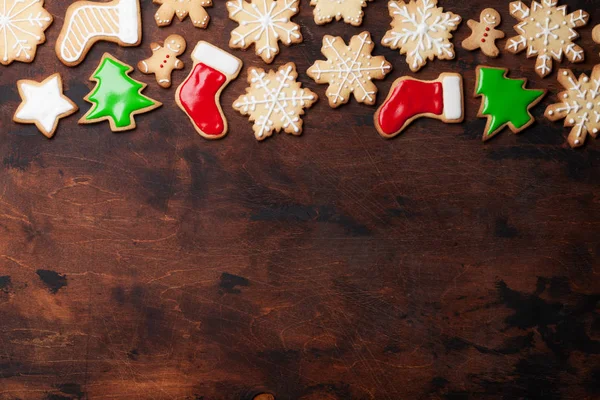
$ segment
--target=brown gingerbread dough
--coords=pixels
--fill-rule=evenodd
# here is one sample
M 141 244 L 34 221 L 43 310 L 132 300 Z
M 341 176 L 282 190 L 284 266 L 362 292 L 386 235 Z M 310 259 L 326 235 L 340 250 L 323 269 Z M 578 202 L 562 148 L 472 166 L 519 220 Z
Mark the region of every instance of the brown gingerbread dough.
M 463 48 L 470 51 L 480 49 L 486 56 L 495 58 L 501 53 L 495 43 L 495 41 L 505 37 L 505 33 L 495 28 L 501 24 L 501 16 L 495 9 L 487 8 L 482 11 L 480 17 L 480 21 L 470 20 L 466 23 L 472 31 L 472 34 L 466 39 L 462 43 Z
M 182 36 L 174 34 L 167 37 L 162 46 L 157 43 L 152 43 L 151 48 L 153 53 L 150 58 L 143 60 L 138 63 L 138 69 L 145 74 L 155 74 L 156 80 L 159 85 L 164 88 L 169 88 L 171 85 L 171 74 L 174 69 L 183 69 L 184 63 L 176 57 L 180 55 L 186 50 L 186 41 Z

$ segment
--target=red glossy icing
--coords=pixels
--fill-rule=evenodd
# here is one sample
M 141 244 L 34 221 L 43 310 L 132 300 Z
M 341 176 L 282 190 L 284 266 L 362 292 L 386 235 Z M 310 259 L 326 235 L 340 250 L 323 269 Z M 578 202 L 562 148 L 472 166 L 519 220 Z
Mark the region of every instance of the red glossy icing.
M 179 95 L 180 102 L 196 126 L 207 135 L 219 136 L 223 134 L 225 129 L 223 117 L 217 105 L 217 94 L 226 80 L 226 76 L 222 73 L 202 63 L 198 63 L 194 68 L 182 86 Z
M 441 115 L 443 112 L 443 85 L 439 82 L 424 82 L 408 79 L 400 82 L 394 89 L 390 97 L 383 105 L 380 110 L 378 121 L 381 130 L 387 135 L 391 135 L 401 130 L 405 125 L 409 119 L 420 114 L 430 113 L 436 115 Z

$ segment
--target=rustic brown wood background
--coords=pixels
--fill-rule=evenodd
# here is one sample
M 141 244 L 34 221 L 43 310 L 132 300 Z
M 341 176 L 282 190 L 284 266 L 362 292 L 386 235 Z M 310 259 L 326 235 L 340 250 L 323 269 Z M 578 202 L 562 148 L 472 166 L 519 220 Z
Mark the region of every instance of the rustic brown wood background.
M 216 0 L 208 30 L 194 29 L 189 20 L 159 30 L 152 19 L 158 6 L 142 0 L 144 42 L 139 48 L 122 48 L 106 43 L 97 44 L 80 67 L 68 68 L 59 63 L 53 50 L 69 1 L 47 0 L 47 9 L 56 17 L 34 62 L 0 68 L 0 399 L 223 399 L 248 400 L 265 393 L 280 399 L 544 399 L 600 399 L 599 170 L 600 142 L 590 139 L 584 148 L 572 151 L 565 143 L 567 130 L 542 118 L 545 107 L 557 99 L 556 71 L 543 81 L 533 73 L 533 60 L 504 53 L 495 61 L 457 48 L 457 61 L 432 61 L 415 77 L 431 80 L 443 71 L 462 71 L 467 86 L 466 123 L 455 126 L 422 119 L 394 140 L 383 141 L 372 127 L 374 108 L 353 103 L 331 111 L 324 95 L 326 86 L 316 85 L 304 73 L 320 55 L 323 34 L 349 36 L 368 29 L 379 43 L 389 23 L 385 0 L 369 4 L 362 28 L 337 23 L 316 27 L 308 0 L 302 0 L 299 17 L 305 42 L 282 50 L 273 66 L 296 61 L 303 83 L 322 97 L 304 118 L 306 128 L 301 138 L 280 134 L 258 144 L 248 121 L 229 106 L 246 87 L 245 71 L 224 93 L 223 104 L 232 129 L 224 140 L 210 142 L 199 137 L 173 100 L 175 88 L 189 72 L 191 50 L 200 38 L 225 48 L 235 23 L 227 18 L 224 1 Z M 152 77 L 134 71 L 132 76 L 149 84 L 145 93 L 165 103 L 161 109 L 137 117 L 138 129 L 127 133 L 112 134 L 107 123 L 80 127 L 76 121 L 90 106 L 82 100 L 94 85 L 87 80 L 105 51 L 133 65 L 150 54 L 149 42 L 163 39 L 170 33 L 180 33 L 188 39 L 187 69 L 174 73 L 175 86 L 168 91 L 157 86 Z M 533 112 L 538 122 L 517 137 L 507 130 L 486 144 L 480 143 L 485 120 L 476 118 L 479 102 L 471 98 L 477 64 L 510 67 L 512 77 L 528 77 L 531 87 L 550 89 L 548 96 Z M 82 108 L 78 114 L 62 121 L 54 139 L 48 141 L 34 127 L 10 122 L 19 101 L 15 81 L 22 78 L 41 80 L 58 70 L 63 76 L 67 94 Z M 592 14 L 591 24 L 580 31 L 587 61 L 574 67 L 577 73 L 588 72 L 600 59 L 600 46 L 591 41 L 592 26 L 600 21 L 600 12 L 594 0 L 567 1 L 572 11 L 582 7 Z M 441 2 L 467 20 L 489 5 L 501 11 L 507 38 L 514 34 L 506 0 Z M 379 84 L 381 101 L 396 78 L 410 73 L 402 55 L 378 45 L 375 51 L 392 61 L 395 71 Z M 231 51 L 249 66 L 266 66 L 253 52 Z M 464 21 L 453 40 L 457 45 L 471 33 Z

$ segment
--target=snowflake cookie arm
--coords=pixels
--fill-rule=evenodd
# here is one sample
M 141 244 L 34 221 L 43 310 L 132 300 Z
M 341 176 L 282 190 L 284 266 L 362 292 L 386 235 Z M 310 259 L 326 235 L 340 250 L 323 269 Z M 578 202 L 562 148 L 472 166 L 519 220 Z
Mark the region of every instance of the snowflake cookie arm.
M 279 50 L 278 42 L 281 41 L 284 45 L 289 46 L 294 43 L 303 42 L 299 24 L 291 22 L 291 18 L 298 13 L 299 0 L 250 0 L 250 2 L 243 0 L 231 0 L 226 3 L 230 19 L 239 23 L 239 26 L 232 31 L 229 44 L 230 48 L 246 49 L 254 43 L 256 52 L 267 64 L 272 63 Z
M 357 101 L 369 105 L 375 105 L 377 89 L 372 79 L 383 79 L 392 69 L 391 64 L 382 56 L 372 56 L 371 54 L 374 48 L 374 44 L 369 33 L 365 31 L 351 38 L 349 47 L 345 44 L 342 38 L 326 35 L 323 40 L 322 54 L 327 57 L 327 61 L 316 61 L 306 73 L 319 84 L 329 84 L 326 94 L 329 100 L 329 104 L 333 109 L 349 102 L 351 92 Z
M 583 73 L 578 80 L 570 70 L 566 69 L 561 69 L 558 74 L 558 81 L 566 90 L 560 93 L 558 97 L 562 102 L 550 105 L 545 112 L 545 116 L 551 121 L 556 121 L 564 119 L 564 127 L 572 127 L 568 138 L 568 142 L 573 149 L 583 145 L 588 134 L 596 138 L 600 129 L 600 65 L 596 65 L 590 78 Z
M 313 10 L 314 20 L 317 25 L 324 25 L 331 22 L 335 19 L 337 21 L 344 20 L 344 22 L 355 26 L 359 26 L 362 24 L 364 13 L 362 9 L 367 6 L 367 2 L 372 0 L 348 0 L 344 1 L 336 0 L 311 0 L 310 5 L 316 8 Z
M 449 12 L 444 12 L 443 7 L 437 7 L 437 0 L 411 0 L 407 3 L 392 0 L 388 4 L 388 10 L 392 20 L 392 29 L 387 31 L 382 40 L 382 45 L 394 49 L 400 49 L 400 54 L 406 54 L 406 60 L 411 70 L 415 73 L 426 64 L 428 60 L 432 60 L 436 57 L 441 60 L 455 59 L 454 45 L 449 40 L 454 36 L 450 33 L 457 29 L 462 19 L 459 15 Z
M 310 90 L 302 88 L 300 83 L 296 81 L 298 75 L 294 63 L 289 63 L 284 65 L 277 70 L 266 73 L 263 69 L 251 67 L 248 71 L 248 82 L 250 87 L 246 89 L 246 93 L 234 101 L 233 108 L 242 114 L 249 116 L 250 121 L 254 122 L 253 129 L 256 139 L 261 141 L 272 135 L 276 131 L 283 131 L 290 134 L 301 135 L 303 123 L 301 117 L 304 113 L 304 108 L 309 108 L 317 101 L 318 96 Z

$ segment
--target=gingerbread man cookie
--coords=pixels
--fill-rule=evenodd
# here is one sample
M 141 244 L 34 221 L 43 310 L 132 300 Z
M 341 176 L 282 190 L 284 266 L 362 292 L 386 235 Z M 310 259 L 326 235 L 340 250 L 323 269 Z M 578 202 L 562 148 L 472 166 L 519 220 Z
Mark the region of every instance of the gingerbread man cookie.
M 152 0 L 156 4 L 161 5 L 155 14 L 155 21 L 159 27 L 170 25 L 175 14 L 181 22 L 189 15 L 194 26 L 198 28 L 206 28 L 209 22 L 210 18 L 204 7 L 212 7 L 212 0 Z
M 501 24 L 501 16 L 497 11 L 491 8 L 487 8 L 482 11 L 480 17 L 480 22 L 473 20 L 469 20 L 467 24 L 472 31 L 472 34 L 466 39 L 462 43 L 463 48 L 470 51 L 480 49 L 486 56 L 495 58 L 501 53 L 495 43 L 495 41 L 505 37 L 505 33 L 495 28 Z
M 155 74 L 156 80 L 159 85 L 164 88 L 169 88 L 171 85 L 171 74 L 174 69 L 183 69 L 184 63 L 176 57 L 180 55 L 186 50 L 186 41 L 182 36 L 174 34 L 167 37 L 163 47 L 157 43 L 152 43 L 151 48 L 153 53 L 150 58 L 143 60 L 138 63 L 138 69 L 145 74 Z

